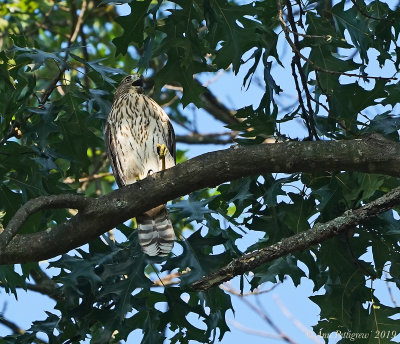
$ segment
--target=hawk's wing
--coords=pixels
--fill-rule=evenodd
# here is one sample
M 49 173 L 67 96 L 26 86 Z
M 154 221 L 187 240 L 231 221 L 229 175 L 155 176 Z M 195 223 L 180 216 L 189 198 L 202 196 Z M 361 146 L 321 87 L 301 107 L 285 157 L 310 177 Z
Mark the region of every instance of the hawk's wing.
M 171 121 L 168 116 L 159 104 L 149 97 L 145 96 L 152 104 L 154 113 L 153 117 L 161 119 L 162 123 L 162 134 L 164 138 L 167 147 L 176 164 L 176 142 L 174 130 Z
M 110 127 L 107 122 L 104 131 L 105 137 L 105 141 L 107 152 L 108 157 L 110 161 L 114 176 L 118 186 L 120 187 L 124 186 L 124 182 L 122 181 L 121 177 L 123 174 L 116 152 L 115 141 L 114 136 Z
M 166 145 L 167 147 L 174 159 L 175 165 L 176 163 L 176 141 L 175 136 L 174 129 L 171 122 L 169 118 L 168 119 L 167 124 L 168 130 L 166 138 Z

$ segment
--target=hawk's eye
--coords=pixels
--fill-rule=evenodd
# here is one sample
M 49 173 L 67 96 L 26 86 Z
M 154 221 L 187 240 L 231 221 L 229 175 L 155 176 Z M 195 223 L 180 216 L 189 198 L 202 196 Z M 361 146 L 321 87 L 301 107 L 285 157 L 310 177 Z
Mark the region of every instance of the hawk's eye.
M 140 78 L 132 82 L 132 86 L 142 87 L 143 85 L 143 78 Z

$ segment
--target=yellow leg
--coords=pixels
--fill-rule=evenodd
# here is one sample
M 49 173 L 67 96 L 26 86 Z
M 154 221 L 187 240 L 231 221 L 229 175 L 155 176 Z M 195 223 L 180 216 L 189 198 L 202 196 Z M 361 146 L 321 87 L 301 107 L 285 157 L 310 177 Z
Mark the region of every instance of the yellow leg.
M 164 170 L 166 169 L 165 162 L 165 158 L 167 154 L 168 150 L 168 149 L 165 144 L 157 144 L 157 152 L 159 156 L 159 158 L 162 162 L 162 169 L 160 170 Z

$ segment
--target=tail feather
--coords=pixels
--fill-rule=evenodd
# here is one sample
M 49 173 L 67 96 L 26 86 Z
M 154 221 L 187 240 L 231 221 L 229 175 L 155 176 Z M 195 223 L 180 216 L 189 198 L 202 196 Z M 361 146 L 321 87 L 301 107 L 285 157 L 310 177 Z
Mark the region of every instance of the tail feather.
M 142 248 L 143 252 L 150 256 L 165 256 L 169 254 L 173 247 L 174 243 L 175 235 L 171 221 L 169 218 L 165 204 L 152 209 L 136 218 L 137 222 L 138 230 L 139 242 Z

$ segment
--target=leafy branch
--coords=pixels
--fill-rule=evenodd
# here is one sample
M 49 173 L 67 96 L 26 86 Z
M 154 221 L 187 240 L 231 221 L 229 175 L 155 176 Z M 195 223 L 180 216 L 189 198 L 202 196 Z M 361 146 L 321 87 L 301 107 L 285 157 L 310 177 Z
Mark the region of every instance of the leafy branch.
M 258 307 L 251 302 L 245 297 L 232 287 L 228 287 L 224 285 L 220 288 L 240 298 L 243 303 L 244 303 L 263 320 L 278 334 L 272 337 L 275 339 L 282 339 L 282 341 L 292 344 L 296 344 L 296 342 L 288 335 L 284 332 L 282 330 L 271 318 L 268 314 L 259 307 Z M 272 290 L 271 288 L 268 292 Z M 280 284 L 275 284 L 278 285 Z
M 293 14 L 292 7 L 290 1 L 286 1 L 287 8 L 288 12 L 288 18 L 293 30 L 294 34 L 294 43 L 293 43 L 296 48 L 292 61 L 291 65 L 292 69 L 292 73 L 295 83 L 296 90 L 298 95 L 299 102 L 302 109 L 302 116 L 304 120 L 309 134 L 309 138 L 312 139 L 313 137 L 317 140 L 319 140 L 314 121 L 314 112 L 311 105 L 311 96 L 310 92 L 308 88 L 306 77 L 301 65 L 300 56 L 296 52 L 300 50 L 300 44 L 297 33 L 298 33 Z M 306 96 L 307 104 L 307 110 L 302 98 L 298 80 L 296 74 L 295 67 L 297 67 L 298 72 L 302 86 Z
M 17 211 L 0 236 L 0 264 L 21 263 L 46 259 L 69 251 L 88 242 L 123 222 L 160 204 L 202 188 L 211 187 L 246 176 L 268 173 L 280 172 L 284 173 L 346 170 L 400 176 L 400 144 L 385 139 L 378 135 L 370 135 L 361 140 L 304 142 L 291 142 L 275 144 L 265 144 L 241 147 L 237 146 L 227 149 L 201 155 L 165 171 L 157 173 L 145 179 L 96 199 L 75 195 L 63 195 L 43 196 L 29 201 Z M 48 230 L 30 234 L 17 234 L 19 229 L 30 216 L 41 209 L 72 208 L 79 210 L 78 214 Z
M 393 80 L 397 80 L 397 77 L 385 77 L 351 73 L 340 71 L 326 69 L 319 66 L 313 61 L 308 58 L 301 53 L 300 50 L 292 40 L 289 34 L 291 31 L 287 25 L 283 17 L 283 10 L 281 0 L 277 0 L 278 15 L 280 24 L 283 31 L 285 35 L 286 40 L 295 54 L 313 67 L 315 71 L 318 71 L 331 74 L 341 75 L 366 79 L 384 80 L 388 81 Z M 295 34 L 295 40 L 298 35 Z
M 18 326 L 17 324 L 7 319 L 3 316 L 0 313 L 0 324 L 1 324 L 7 327 L 12 331 L 13 331 L 14 335 L 21 335 L 26 333 L 26 331 Z M 35 338 L 33 343 L 43 344 L 47 344 L 48 343 L 38 338 Z
M 342 215 L 332 220 L 322 224 L 318 223 L 311 229 L 284 239 L 275 244 L 247 254 L 234 260 L 224 267 L 206 276 L 192 284 L 193 289 L 198 290 L 206 290 L 222 283 L 251 270 L 261 265 L 293 252 L 303 250 L 322 242 L 356 226 L 363 222 L 392 208 L 400 204 L 400 186 L 379 198 L 360 208 L 353 210 L 348 210 Z
M 56 87 L 58 83 L 62 77 L 64 73 L 68 68 L 67 60 L 69 56 L 69 50 L 68 50 L 75 41 L 80 31 L 83 24 L 83 18 L 85 14 L 87 7 L 87 0 L 84 0 L 81 7 L 80 12 L 75 25 L 72 30 L 70 38 L 68 40 L 68 48 L 65 55 L 62 65 L 59 67 L 59 71 L 57 75 L 51 83 L 43 93 L 40 99 L 38 97 L 38 107 L 42 108 Z M 20 126 L 22 124 L 17 121 L 13 121 L 7 133 L 4 137 L 0 139 L 0 147 L 8 140 L 13 137 L 20 138 L 21 135 Z M 24 122 L 27 122 L 33 113 L 31 113 L 24 118 Z M 72 13 L 72 17 L 77 16 L 75 11 L 73 8 Z M 53 6 L 50 12 L 49 10 L 49 15 L 53 10 Z
M 67 62 L 69 55 L 69 50 L 67 49 L 64 59 L 64 63 L 56 77 L 45 91 L 40 99 L 39 106 L 43 106 L 46 102 L 55 88 L 57 84 L 66 70 L 67 68 Z M 69 49 L 74 42 L 77 38 L 83 24 L 83 18 L 85 14 L 87 6 L 87 0 L 84 0 L 78 17 L 76 20 L 76 24 L 73 28 L 71 35 L 68 41 L 68 49 Z M 74 19 L 76 15 L 76 12 L 74 8 L 71 8 L 71 14 Z
M 0 241 L 0 250 L 3 250 L 7 246 L 11 239 L 15 236 L 19 229 L 25 222 L 29 216 L 43 209 L 71 208 L 79 210 L 83 210 L 90 202 L 90 200 L 77 195 L 73 195 L 65 194 L 66 195 L 61 195 L 45 197 L 40 197 L 26 203 L 19 209 L 15 215 L 9 222 L 3 233 L 1 234 Z

